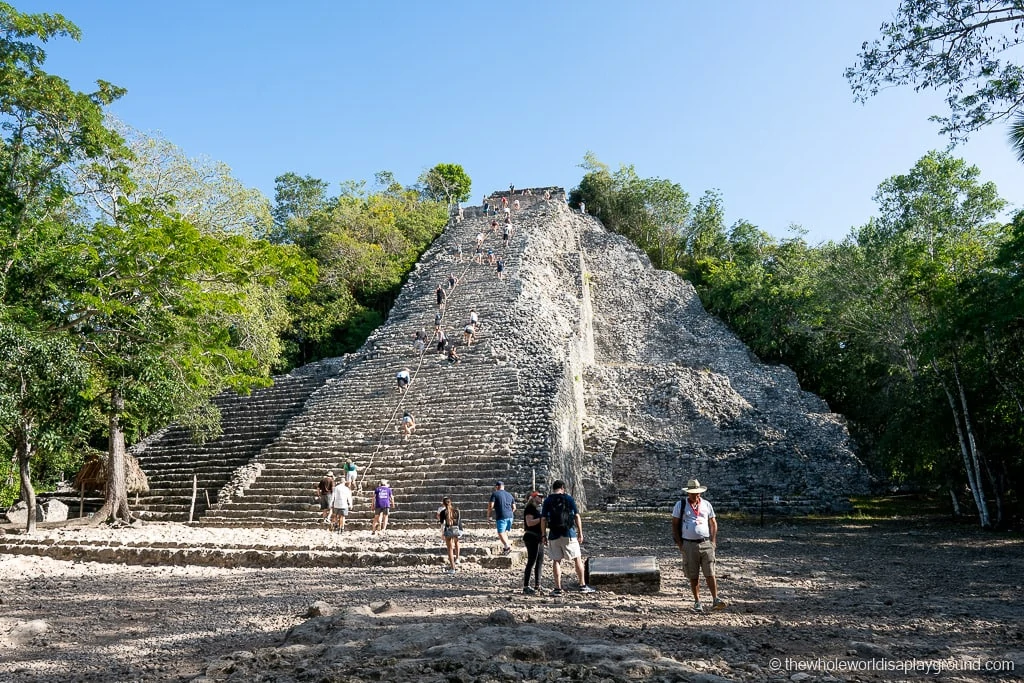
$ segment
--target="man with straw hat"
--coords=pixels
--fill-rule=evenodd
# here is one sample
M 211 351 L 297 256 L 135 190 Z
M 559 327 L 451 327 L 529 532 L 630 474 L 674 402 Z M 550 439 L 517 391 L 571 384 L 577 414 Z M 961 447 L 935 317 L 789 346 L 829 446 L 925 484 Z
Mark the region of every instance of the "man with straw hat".
M 717 610 L 726 607 L 727 603 L 718 597 L 715 573 L 715 551 L 718 528 L 713 507 L 709 502 L 701 499 L 701 494 L 708 489 L 696 479 L 690 479 L 682 491 L 687 495 L 675 504 L 672 513 L 672 527 L 674 540 L 682 555 L 684 572 L 689 580 L 694 599 L 694 611 L 701 613 L 705 611 L 699 596 L 699 578 L 702 570 L 713 601 L 711 608 Z

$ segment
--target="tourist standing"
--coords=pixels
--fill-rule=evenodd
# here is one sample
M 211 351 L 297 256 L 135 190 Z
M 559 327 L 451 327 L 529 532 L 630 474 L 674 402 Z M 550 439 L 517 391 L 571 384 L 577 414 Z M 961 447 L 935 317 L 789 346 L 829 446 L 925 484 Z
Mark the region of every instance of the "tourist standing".
M 523 594 L 536 594 L 539 590 L 539 583 L 542 570 L 543 561 L 540 555 L 540 549 L 542 544 L 541 527 L 541 512 L 542 498 L 540 492 L 534 491 L 528 495 L 524 513 L 524 530 L 523 541 L 527 551 L 527 560 L 523 576 Z M 533 588 L 530 584 L 531 572 L 533 576 Z
M 344 470 L 344 478 L 350 489 L 355 487 L 357 476 L 357 465 L 352 461 L 350 460 L 345 463 Z
M 702 499 L 702 493 L 708 489 L 696 479 L 690 479 L 684 488 L 685 498 L 676 503 L 672 512 L 672 530 L 674 540 L 682 555 L 684 572 L 689 580 L 694 600 L 694 611 L 702 614 L 705 610 L 699 596 L 699 579 L 702 571 L 712 598 L 712 609 L 716 610 L 726 607 L 728 603 L 718 597 L 715 569 L 718 526 L 712 505 L 707 501 Z
M 331 512 L 331 497 L 334 487 L 334 475 L 332 471 L 328 471 L 320 481 L 315 489 L 316 490 L 320 506 L 320 511 L 321 523 L 329 523 L 329 519 Z
M 335 486 L 332 495 L 332 504 L 333 516 L 332 525 L 334 530 L 338 532 L 344 532 L 345 528 L 346 517 L 353 505 L 353 499 L 352 492 L 346 481 L 342 481 Z
M 503 555 L 511 554 L 511 544 L 508 538 L 508 534 L 511 529 L 516 508 L 515 501 L 512 495 L 505 490 L 503 481 L 497 481 L 489 501 L 486 514 L 489 522 L 494 517 L 497 534 L 503 546 Z
M 379 530 L 382 534 L 386 531 L 390 510 L 397 507 L 395 501 L 394 494 L 387 480 L 382 479 L 374 490 L 372 533 L 374 536 Z
M 547 536 L 541 540 L 548 549 L 548 553 L 552 561 L 554 587 L 551 595 L 562 595 L 560 560 L 567 559 L 573 562 L 581 593 L 592 593 L 596 591 L 586 584 L 581 549 L 583 538 L 582 522 L 575 499 L 565 492 L 565 483 L 557 479 L 552 485 L 552 492 L 544 501 L 541 512 L 541 534 Z
M 442 506 L 438 513 L 438 519 L 442 525 L 442 534 L 447 550 L 449 565 L 447 573 L 456 573 L 456 565 L 459 561 L 460 549 L 460 539 L 463 533 L 462 521 L 460 511 L 452 503 L 451 498 L 446 496 L 442 501 Z

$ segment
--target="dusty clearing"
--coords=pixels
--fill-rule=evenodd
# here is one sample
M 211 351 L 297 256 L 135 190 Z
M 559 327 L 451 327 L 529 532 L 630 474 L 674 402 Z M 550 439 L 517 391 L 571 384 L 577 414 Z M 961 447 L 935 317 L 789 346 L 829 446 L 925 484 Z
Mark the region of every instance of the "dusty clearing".
M 720 591 L 731 604 L 725 611 L 695 616 L 665 516 L 617 515 L 603 521 L 597 513 L 587 515 L 586 555 L 657 555 L 662 570 L 662 593 L 652 596 L 568 594 L 559 598 L 521 595 L 521 569 L 495 570 L 468 564 L 454 577 L 441 573 L 441 566 L 332 569 L 234 569 L 116 565 L 1 554 L 0 677 L 2 681 L 180 681 L 184 680 L 347 681 L 641 681 L 791 680 L 826 681 L 920 680 L 959 681 L 1021 680 L 1024 675 L 1024 552 L 1021 535 L 993 534 L 927 520 L 842 520 L 771 522 L 763 528 L 748 521 L 722 519 L 719 552 Z M 389 532 L 392 542 L 438 544 L 435 530 Z M 322 530 L 257 532 L 293 545 Z M 358 531 L 346 534 L 344 543 L 380 550 L 387 544 Z M 225 542 L 244 543 L 248 530 L 205 530 L 222 536 Z M 197 530 L 164 527 L 168 539 L 181 541 Z M 490 546 L 494 535 L 478 528 L 469 538 Z M 323 616 L 310 618 L 310 606 L 324 600 Z M 125 536 L 151 531 L 124 529 Z M 543 576 L 550 588 L 550 563 Z

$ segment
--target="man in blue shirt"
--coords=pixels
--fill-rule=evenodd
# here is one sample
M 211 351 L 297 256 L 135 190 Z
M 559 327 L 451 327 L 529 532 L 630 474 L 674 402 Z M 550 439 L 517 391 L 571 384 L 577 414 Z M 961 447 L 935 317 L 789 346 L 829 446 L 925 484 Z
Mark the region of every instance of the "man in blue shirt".
M 503 555 L 511 554 L 511 545 L 507 534 L 511 530 L 516 506 L 513 496 L 504 489 L 503 481 L 497 481 L 491 495 L 486 513 L 488 521 L 494 516 L 497 534 L 503 545 Z
M 554 588 L 551 595 L 562 595 L 560 560 L 568 559 L 573 561 L 581 593 L 592 593 L 596 590 L 586 584 L 580 544 L 583 540 L 582 522 L 575 499 L 565 492 L 565 483 L 557 479 L 552 485 L 552 492 L 544 501 L 541 512 L 541 535 L 552 561 Z

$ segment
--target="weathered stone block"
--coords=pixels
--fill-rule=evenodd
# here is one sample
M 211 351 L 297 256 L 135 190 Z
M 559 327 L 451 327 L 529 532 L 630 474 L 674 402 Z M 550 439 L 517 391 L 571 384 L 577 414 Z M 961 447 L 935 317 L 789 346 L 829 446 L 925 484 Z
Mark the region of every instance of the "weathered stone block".
M 37 522 L 60 522 L 67 521 L 69 509 L 67 505 L 60 501 L 55 499 L 51 499 L 46 501 L 37 507 Z
M 660 571 L 656 556 L 641 556 L 637 557 L 589 557 L 586 562 L 587 583 L 597 589 L 619 593 L 634 594 L 645 594 L 658 593 L 660 589 Z
M 66 521 L 68 517 L 68 506 L 58 500 L 52 499 L 36 505 L 36 522 L 49 522 Z M 23 525 L 28 523 L 28 505 L 22 501 L 17 501 L 7 512 L 7 518 L 12 524 Z
M 28 505 L 23 501 L 18 501 L 7 510 L 6 515 L 9 522 L 18 525 L 24 525 L 27 523 L 28 515 Z

